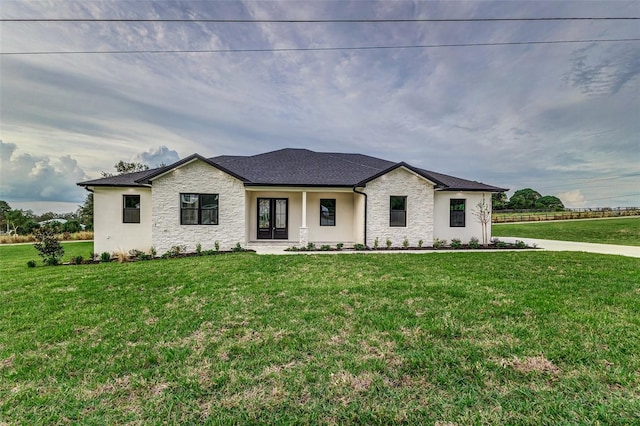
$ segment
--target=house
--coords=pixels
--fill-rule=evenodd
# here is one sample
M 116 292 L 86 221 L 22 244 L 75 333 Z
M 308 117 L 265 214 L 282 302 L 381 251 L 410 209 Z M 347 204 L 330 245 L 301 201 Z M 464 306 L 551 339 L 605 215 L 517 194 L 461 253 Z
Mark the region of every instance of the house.
M 450 176 L 361 154 L 315 152 L 304 149 L 284 149 L 251 156 L 223 156 L 207 158 L 194 154 L 166 167 L 77 183 L 94 193 L 94 249 L 96 253 L 135 250 L 147 251 L 153 246 L 159 254 L 177 245 L 184 245 L 192 252 L 199 243 L 203 249 L 212 249 L 217 241 L 221 249 L 259 244 L 306 245 L 309 241 L 318 245 L 342 243 L 346 246 L 357 244 L 372 246 L 376 238 L 382 246 L 389 239 L 394 247 L 400 247 L 405 239 L 414 247 L 421 240 L 424 246 L 430 246 L 436 238 L 441 240 L 481 238 L 481 225 L 473 218 L 472 211 L 483 198 L 491 205 L 491 193 L 506 191 L 502 188 Z

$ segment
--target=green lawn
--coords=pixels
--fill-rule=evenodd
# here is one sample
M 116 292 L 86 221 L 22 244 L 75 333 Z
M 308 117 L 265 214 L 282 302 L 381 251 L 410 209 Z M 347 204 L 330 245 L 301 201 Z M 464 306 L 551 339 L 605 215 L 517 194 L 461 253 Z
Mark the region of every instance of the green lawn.
M 273 423 L 450 424 L 637 424 L 640 419 L 640 259 L 579 253 L 529 252 L 264 256 L 247 253 L 132 263 L 26 268 L 25 261 L 37 258 L 31 246 L 0 247 L 0 424 L 208 423 L 213 424 Z M 87 243 L 65 244 L 66 250 L 86 256 L 92 248 Z
M 640 217 L 629 218 L 567 221 L 557 222 L 552 221 L 517 224 L 492 224 L 492 236 L 506 236 L 528 238 L 533 238 L 611 244 L 640 246 Z

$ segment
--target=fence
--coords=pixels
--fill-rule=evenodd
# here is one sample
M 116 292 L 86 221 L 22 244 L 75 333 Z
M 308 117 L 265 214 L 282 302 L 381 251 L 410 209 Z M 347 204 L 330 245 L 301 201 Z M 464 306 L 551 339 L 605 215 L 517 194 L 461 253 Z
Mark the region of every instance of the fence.
M 586 208 L 566 209 L 562 211 L 521 210 L 504 210 L 494 211 L 492 217 L 492 223 L 526 222 L 539 221 L 577 219 L 613 217 L 634 216 L 640 216 L 640 207 L 618 207 L 614 208 L 604 207 L 602 208 Z

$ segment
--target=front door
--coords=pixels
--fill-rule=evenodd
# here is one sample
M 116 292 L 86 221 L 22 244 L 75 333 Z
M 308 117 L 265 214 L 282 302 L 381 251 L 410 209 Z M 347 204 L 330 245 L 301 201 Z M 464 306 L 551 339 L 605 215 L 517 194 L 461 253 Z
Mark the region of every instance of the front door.
M 257 214 L 258 228 L 257 239 L 288 239 L 288 199 L 278 198 L 257 198 L 258 209 Z

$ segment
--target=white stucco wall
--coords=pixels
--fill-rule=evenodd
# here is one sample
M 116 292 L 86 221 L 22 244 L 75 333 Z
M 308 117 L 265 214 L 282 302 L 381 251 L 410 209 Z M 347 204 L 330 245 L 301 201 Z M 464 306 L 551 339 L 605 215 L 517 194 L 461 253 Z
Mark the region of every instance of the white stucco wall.
M 151 226 L 152 222 L 152 202 L 151 189 L 142 187 L 130 188 L 106 187 L 94 187 L 94 252 L 99 254 L 105 252 L 127 252 L 132 249 L 148 252 L 152 244 Z M 123 195 L 140 195 L 140 223 L 123 223 Z
M 324 192 L 307 192 L 307 225 L 309 229 L 309 241 L 317 244 L 333 244 L 341 242 L 351 246 L 354 242 L 354 223 L 355 219 L 354 206 L 354 194 L 351 192 L 340 193 Z M 320 199 L 336 199 L 336 215 L 335 226 L 320 226 Z
M 419 240 L 423 240 L 423 246 L 432 245 L 434 228 L 433 218 L 434 196 L 434 187 L 432 183 L 404 168 L 400 167 L 368 183 L 363 191 L 368 194 L 367 207 L 367 246 L 373 246 L 375 238 L 378 238 L 380 247 L 384 247 L 387 238 L 391 240 L 393 247 L 401 247 L 404 239 L 407 238 L 410 246 L 417 246 Z M 407 212 L 406 227 L 389 227 L 390 217 L 390 196 L 407 196 Z
M 459 238 L 463 243 L 467 243 L 472 237 L 476 237 L 482 244 L 482 227 L 472 213 L 484 195 L 486 203 L 491 207 L 491 193 L 473 192 L 461 192 L 437 191 L 435 195 L 434 224 L 434 238 L 445 240 L 450 243 L 452 238 Z M 450 199 L 465 199 L 465 227 L 450 227 Z M 491 239 L 491 225 L 489 222 L 488 227 L 488 238 Z
M 187 251 L 194 251 L 199 242 L 204 250 L 213 248 L 217 240 L 222 250 L 232 249 L 238 242 L 244 247 L 246 244 L 245 213 L 246 198 L 243 183 L 237 179 L 201 161 L 197 160 L 172 171 L 153 180 L 152 208 L 152 243 L 160 255 L 176 245 L 186 245 Z M 180 225 L 180 193 L 196 193 L 219 194 L 219 225 Z

